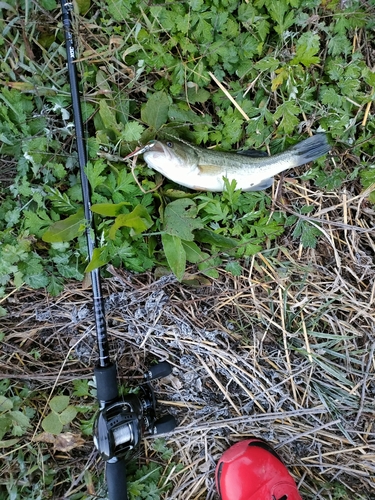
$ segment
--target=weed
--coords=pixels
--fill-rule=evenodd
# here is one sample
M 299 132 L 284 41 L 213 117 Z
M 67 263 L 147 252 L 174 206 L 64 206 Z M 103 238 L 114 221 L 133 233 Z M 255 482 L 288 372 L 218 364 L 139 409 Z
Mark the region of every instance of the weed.
M 5 379 L 0 382 L 0 444 L 2 448 L 6 448 L 14 446 L 30 427 L 30 421 L 36 412 L 31 407 L 25 404 L 25 400 L 29 399 L 31 395 L 31 391 L 24 387 L 21 391 L 14 391 L 9 380 Z M 7 440 L 3 438 L 7 436 Z
M 219 144 L 222 149 L 260 147 L 269 142 L 272 151 L 277 152 L 296 140 L 287 136 L 305 128 L 323 128 L 335 140 L 352 146 L 352 156 L 359 153 L 354 144 L 359 141 L 363 167 L 354 169 L 351 181 L 358 179 L 366 188 L 373 183 L 371 159 L 373 124 L 362 116 L 371 101 L 375 84 L 374 75 L 367 63 L 365 51 L 352 40 L 353 32 L 370 28 L 371 23 L 363 7 L 356 3 L 344 12 L 333 6 L 319 7 L 319 1 L 301 9 L 299 0 L 284 0 L 276 5 L 269 1 L 239 5 L 231 1 L 207 3 L 201 1 L 167 6 L 109 3 L 94 24 L 107 37 L 114 23 L 115 42 L 106 54 L 89 31 L 92 54 L 81 63 L 80 70 L 84 92 L 83 112 L 90 135 L 88 145 L 90 161 L 87 166 L 99 236 L 99 247 L 87 269 L 81 197 L 75 157 L 62 144 L 71 139 L 72 127 L 65 75 L 53 76 L 43 65 L 46 56 L 59 50 L 62 40 L 51 25 L 38 37 L 35 33 L 37 7 L 32 11 L 25 29 L 32 33 L 31 47 L 42 47 L 41 55 L 23 59 L 33 71 L 20 82 L 5 56 L 1 72 L 8 72 L 8 86 L 1 89 L 1 156 L 14 159 L 14 177 L 2 195 L 1 218 L 1 294 L 9 283 L 18 288 L 23 284 L 36 288 L 45 287 L 53 294 L 61 292 L 64 278 L 82 279 L 83 271 L 109 263 L 139 271 L 162 265 L 170 268 L 181 280 L 188 264 L 211 277 L 217 276 L 215 269 L 227 256 L 228 241 L 216 237 L 220 235 L 231 239 L 229 256 L 235 258 L 259 251 L 283 231 L 286 220 L 282 213 L 270 212 L 270 198 L 264 193 L 239 193 L 231 186 L 221 195 L 200 195 L 192 197 L 168 183 L 157 193 L 144 195 L 124 164 L 105 161 L 96 157 L 99 147 L 104 146 L 123 152 L 131 150 L 137 142 L 171 134 L 198 144 Z M 348 172 L 335 166 L 329 176 L 321 170 L 324 162 L 320 160 L 302 176 L 306 181 L 313 180 L 320 189 L 338 189 L 348 177 Z M 317 228 L 300 220 L 293 234 L 305 247 L 315 246 L 320 233 Z M 226 83 L 228 91 L 249 119 L 245 119 L 220 90 L 211 86 L 209 72 Z M 144 188 L 155 186 L 154 175 L 148 168 L 137 168 Z M 3 47 L 7 47 L 8 37 L 19 36 L 20 25 L 15 21 L 8 27 Z M 101 53 L 100 59 L 109 55 L 115 60 L 112 70 L 95 61 L 94 53 Z M 55 68 L 65 65 L 62 55 L 49 63 Z M 125 75 L 120 82 L 119 60 L 126 62 Z M 100 89 L 95 99 L 85 99 L 91 89 Z M 56 7 L 52 1 L 45 6 L 45 15 Z M 10 3 L 7 20 L 16 19 Z M 179 206 L 179 218 L 170 217 Z M 188 237 L 180 232 L 190 225 Z M 308 9 L 315 9 L 316 14 L 309 18 Z M 92 23 L 89 12 L 84 16 Z
M 224 193 L 193 193 L 166 180 L 155 190 L 162 178 L 141 163 L 136 166 L 134 178 L 128 164 L 119 160 L 141 143 L 154 138 L 176 137 L 201 146 L 231 150 L 255 148 L 277 154 L 311 132 L 325 131 L 335 147 L 333 160 L 319 159 L 313 165 L 293 172 L 305 187 L 325 191 L 350 190 L 356 195 L 365 187 L 368 203 L 374 203 L 374 120 L 369 119 L 372 112 L 375 85 L 374 62 L 370 48 L 374 41 L 374 12 L 370 3 L 354 1 L 344 7 L 336 1 L 262 0 L 251 2 L 189 0 L 185 2 L 107 1 L 77 2 L 80 12 L 76 19 L 83 116 L 87 133 L 88 164 L 86 170 L 92 190 L 92 207 L 97 230 L 97 247 L 91 262 L 87 262 L 85 231 L 70 102 L 61 25 L 56 25 L 60 10 L 54 0 L 33 3 L 9 1 L 2 8 L 0 51 L 0 200 L 0 298 L 21 287 L 44 288 L 52 295 L 59 295 L 68 279 L 82 280 L 86 271 L 108 264 L 134 272 L 163 267 L 184 281 L 188 273 L 215 280 L 220 266 L 237 277 L 243 273 L 242 261 L 264 250 L 277 252 L 278 238 L 291 228 L 291 239 L 306 248 L 318 247 L 321 236 L 320 225 L 276 209 L 268 192 L 242 193 L 228 182 Z M 3 446 L 11 446 L 28 433 L 34 415 L 27 391 L 15 393 L 9 383 L 0 393 L 0 433 Z M 28 448 L 12 455 L 30 475 L 27 484 L 20 485 L 15 473 L 6 473 L 8 498 L 47 498 L 52 495 L 54 481 L 50 466 L 44 465 L 43 474 L 35 475 L 36 453 Z M 85 434 L 91 434 L 92 412 L 63 393 L 52 399 L 43 424 L 58 434 L 77 424 Z M 133 480 L 134 495 L 160 498 L 162 468 L 151 466 Z M 293 179 L 279 184 L 276 201 L 292 205 L 294 214 L 313 216 L 307 198 L 293 197 Z M 333 377 L 340 381 L 335 361 L 340 355 L 334 342 L 326 342 L 324 358 L 319 352 L 308 353 Z M 317 383 L 314 387 L 328 406 L 333 404 L 326 387 Z M 89 398 L 90 390 L 83 382 L 76 387 L 74 397 Z M 47 443 L 40 443 L 39 465 L 47 462 Z M 218 88 L 211 75 L 221 82 L 227 93 Z M 105 160 L 104 149 L 114 155 Z M 7 311 L 0 306 L 0 316 Z M 31 355 L 38 358 L 38 348 Z

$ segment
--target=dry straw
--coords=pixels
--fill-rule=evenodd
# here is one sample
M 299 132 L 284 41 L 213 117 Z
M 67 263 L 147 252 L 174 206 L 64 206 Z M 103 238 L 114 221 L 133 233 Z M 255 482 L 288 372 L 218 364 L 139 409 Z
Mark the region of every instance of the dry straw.
M 172 484 L 166 499 L 215 499 L 214 468 L 221 453 L 233 443 L 252 435 L 267 439 L 280 453 L 299 485 L 305 499 L 331 499 L 340 486 L 350 498 L 369 500 L 375 489 L 375 443 L 374 412 L 375 378 L 374 348 L 375 330 L 374 307 L 375 296 L 374 233 L 368 229 L 374 227 L 375 212 L 364 196 L 314 192 L 294 184 L 286 189 L 290 207 L 309 203 L 314 209 L 310 214 L 311 222 L 325 230 L 316 249 L 301 249 L 286 233 L 275 247 L 242 262 L 242 276 L 235 277 L 224 271 L 209 286 L 193 288 L 179 283 L 171 276 L 156 278 L 150 274 L 134 275 L 109 268 L 113 276 L 105 281 L 110 340 L 123 383 L 131 384 L 154 359 L 168 359 L 174 367 L 173 375 L 160 381 L 156 388 L 160 406 L 175 414 L 180 424 L 174 433 L 165 438 L 174 451 L 171 461 L 183 465 L 182 471 L 174 467 L 163 480 Z M 2 327 L 6 334 L 1 360 L 1 378 L 32 380 L 33 386 L 47 392 L 57 387 L 69 388 L 74 378 L 91 378 L 96 355 L 90 291 L 72 282 L 60 297 L 54 299 L 24 287 L 8 298 L 9 315 L 3 321 Z M 152 438 L 143 440 L 139 463 L 153 459 Z M 39 350 L 42 357 L 38 362 L 29 354 L 32 349 Z M 96 459 L 93 453 L 87 465 L 93 467 Z

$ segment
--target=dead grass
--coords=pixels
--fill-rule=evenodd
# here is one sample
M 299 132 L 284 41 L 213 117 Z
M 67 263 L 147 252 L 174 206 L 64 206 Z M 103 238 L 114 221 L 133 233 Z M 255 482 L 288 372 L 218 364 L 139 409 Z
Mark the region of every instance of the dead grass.
M 215 499 L 214 468 L 221 453 L 233 443 L 251 435 L 259 436 L 271 442 L 288 465 L 306 499 L 372 499 L 375 486 L 375 430 L 374 423 L 375 367 L 374 356 L 375 320 L 374 211 L 363 195 L 312 192 L 301 186 L 286 186 L 283 195 L 288 197 L 288 206 L 307 203 L 315 207 L 311 223 L 322 222 L 323 234 L 317 249 L 298 248 L 286 234 L 276 246 L 242 263 L 243 275 L 237 278 L 221 270 L 220 278 L 207 287 L 192 288 L 180 284 L 171 276 L 155 279 L 150 274 L 134 275 L 110 268 L 112 275 L 104 284 L 112 356 L 117 359 L 122 382 L 137 384 L 137 378 L 153 359 L 167 360 L 174 366 L 173 375 L 156 384 L 160 410 L 176 414 L 180 425 L 167 439 L 175 451 L 174 462 L 183 464 L 184 470 L 172 472 L 169 478 L 173 485 L 165 499 Z M 51 392 L 57 385 L 69 390 L 73 379 L 91 377 L 96 357 L 90 290 L 71 282 L 60 297 L 53 299 L 40 292 L 23 289 L 8 296 L 9 315 L 3 321 L 2 328 L 6 334 L 1 355 L 1 377 L 23 381 L 31 380 L 34 387 Z M 95 468 L 100 466 L 89 439 L 79 459 L 83 466 Z M 141 461 L 152 459 L 151 438 L 142 442 Z M 62 458 L 53 458 L 62 466 L 73 461 L 74 451 Z M 43 355 L 38 362 L 30 353 L 34 348 Z M 29 440 L 41 430 L 34 427 Z M 46 403 L 39 402 L 39 415 Z M 339 484 L 345 493 L 339 497 Z M 70 498 L 66 490 L 62 498 Z

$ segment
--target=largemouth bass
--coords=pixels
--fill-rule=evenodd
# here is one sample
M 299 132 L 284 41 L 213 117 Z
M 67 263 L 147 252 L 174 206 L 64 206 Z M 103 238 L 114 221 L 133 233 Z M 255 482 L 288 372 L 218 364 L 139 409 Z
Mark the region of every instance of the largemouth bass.
M 179 141 L 151 141 L 142 148 L 131 153 L 126 158 L 142 154 L 147 165 L 171 180 L 183 186 L 196 190 L 217 192 L 225 190 L 224 177 L 230 182 L 235 179 L 238 189 L 245 191 L 257 191 L 265 189 L 271 186 L 275 175 L 287 169 L 298 167 L 314 160 L 327 153 L 331 149 L 325 134 L 321 133 L 300 142 L 283 152 L 270 156 L 257 155 L 244 151 L 240 154 L 210 150 Z

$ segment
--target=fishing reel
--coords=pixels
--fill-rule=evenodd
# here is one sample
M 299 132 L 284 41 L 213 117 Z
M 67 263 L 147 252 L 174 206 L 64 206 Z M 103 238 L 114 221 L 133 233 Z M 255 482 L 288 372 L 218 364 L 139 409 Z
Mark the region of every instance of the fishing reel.
M 168 414 L 158 419 L 156 417 L 156 399 L 150 381 L 161 378 L 170 374 L 172 370 L 171 365 L 165 361 L 152 367 L 144 375 L 144 382 L 140 385 L 138 394 L 128 394 L 112 402 L 102 401 L 94 426 L 94 443 L 103 460 L 107 462 L 112 462 L 124 457 L 129 458 L 139 444 L 143 436 L 160 434 L 172 431 L 176 427 L 177 423 L 174 417 Z

